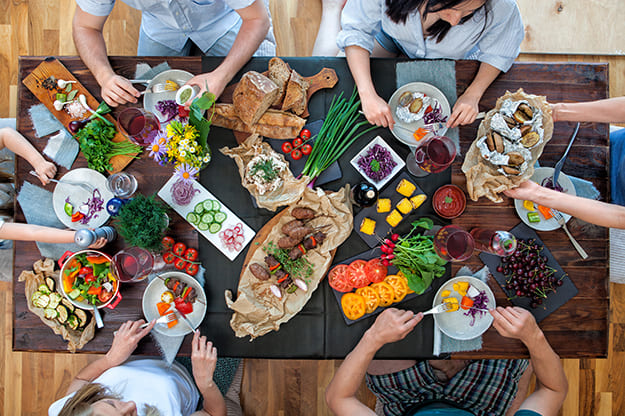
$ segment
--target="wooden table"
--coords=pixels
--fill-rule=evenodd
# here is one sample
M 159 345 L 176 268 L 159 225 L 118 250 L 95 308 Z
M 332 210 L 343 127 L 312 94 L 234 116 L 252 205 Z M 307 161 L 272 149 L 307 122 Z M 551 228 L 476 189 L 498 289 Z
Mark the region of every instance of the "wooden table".
M 608 248 L 607 230 L 572 219 L 569 226 L 591 257 L 582 262 L 562 232 L 538 233 L 580 290 L 580 294 L 540 324 L 552 345 L 562 357 L 603 357 L 607 355 L 608 317 Z M 589 100 L 607 97 L 607 65 L 548 64 L 519 63 L 490 86 L 481 103 L 481 110 L 489 110 L 506 89 L 515 90 L 522 85 L 528 92 L 547 95 L 549 101 L 572 100 Z M 34 243 L 15 242 L 14 321 L 13 350 L 65 351 L 65 343 L 28 311 L 24 296 L 24 285 L 16 280 L 21 270 L 29 269 L 40 256 Z M 583 124 L 564 171 L 593 181 L 603 196 L 608 195 L 607 170 L 607 126 L 600 124 Z M 113 331 L 124 321 L 141 317 L 141 296 L 145 283 L 122 286 L 123 302 L 113 311 L 104 310 L 105 328 L 98 331 L 96 336 L 81 352 L 106 352 L 110 346 Z M 470 202 L 464 215 L 454 222 L 470 228 L 479 224 L 510 229 L 519 222 L 511 201 L 496 205 L 483 198 L 475 203 Z M 464 357 L 520 357 L 527 353 L 521 343 L 501 337 L 491 328 L 484 336 L 484 347 L 479 351 L 458 355 Z M 139 192 L 147 194 L 157 191 L 171 175 L 171 169 L 156 169 L 153 161 L 144 157 L 133 162 L 126 170 L 139 178 Z M 20 84 L 18 92 L 18 129 L 42 151 L 46 141 L 35 138 L 27 112 L 30 106 L 37 103 L 31 93 Z M 552 140 L 546 148 L 540 162 L 545 166 L 552 166 L 562 153 L 573 128 L 573 124 L 557 123 Z M 63 62 L 94 95 L 99 96 L 99 87 L 78 58 L 63 58 Z M 460 95 L 477 71 L 477 63 L 468 61 L 456 63 L 457 88 Z M 189 225 L 174 214 L 171 234 L 197 247 L 197 236 Z M 110 59 L 116 72 L 129 77 L 133 75 L 138 58 L 118 57 Z M 171 67 L 201 73 L 201 58 L 167 58 Z M 475 135 L 478 123 L 460 129 L 462 151 L 464 155 Z M 43 58 L 36 57 L 20 58 L 20 79 L 26 76 Z M 16 172 L 18 191 L 30 168 L 24 160 L 18 159 Z M 462 184 L 464 178 L 460 170 L 461 160 L 456 160 L 451 173 L 453 183 Z M 154 345 L 150 342 L 141 342 L 138 354 L 157 354 Z M 492 279 L 490 284 L 499 304 L 506 304 L 505 295 Z M 154 65 L 162 62 L 163 58 L 142 58 L 141 61 Z M 25 221 L 21 208 L 16 206 L 16 221 Z M 181 349 L 181 354 L 188 354 L 190 346 L 187 338 Z M 476 267 L 482 264 L 475 255 L 467 264 Z M 236 289 L 237 276 L 228 276 L 230 287 Z M 82 167 L 87 164 L 80 155 L 73 167 Z M 356 341 L 364 327 L 351 328 Z M 351 156 L 345 155 L 342 165 L 345 174 Z M 119 242 L 106 248 L 107 252 L 115 252 L 120 246 Z M 378 66 L 393 66 L 395 61 L 380 61 Z M 327 297 L 330 293 L 323 284 L 323 291 L 319 296 Z M 389 96 L 393 89 L 387 88 L 380 94 Z M 390 137 L 388 130 L 379 129 L 385 138 Z M 344 61 L 328 60 L 344 66 Z M 323 358 L 312 353 L 309 358 Z M 399 154 L 405 157 L 407 148 Z M 61 167 L 59 174 L 66 173 Z

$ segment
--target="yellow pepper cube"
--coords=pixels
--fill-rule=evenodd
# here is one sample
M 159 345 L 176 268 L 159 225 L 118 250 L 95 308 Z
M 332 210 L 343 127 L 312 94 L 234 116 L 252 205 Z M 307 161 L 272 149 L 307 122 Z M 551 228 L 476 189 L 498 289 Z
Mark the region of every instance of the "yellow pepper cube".
M 533 212 L 535 211 L 535 207 L 533 202 L 528 200 L 524 200 L 523 203 L 523 207 L 527 210 Z
M 377 211 L 378 213 L 382 213 L 389 212 L 391 209 L 391 200 L 388 198 L 379 198 L 377 202 Z
M 451 291 L 447 290 L 445 290 L 441 292 L 441 296 L 444 298 L 446 298 L 450 296 L 451 295 Z
M 453 290 L 457 292 L 463 296 L 465 296 L 469 287 L 469 282 L 464 282 L 460 281 L 462 282 L 457 282 L 453 284 Z
M 403 217 L 397 210 L 393 210 L 386 218 L 387 223 L 393 227 L 397 226 L 401 221 L 402 221 Z
M 423 204 L 423 202 L 427 199 L 427 195 L 424 194 L 420 194 L 410 198 L 410 202 L 412 203 L 414 209 L 416 209 Z
M 458 300 L 454 297 L 451 297 L 443 299 L 443 302 L 451 306 L 451 308 L 446 312 L 451 312 L 459 310 L 459 305 Z
M 416 187 L 413 183 L 406 179 L 402 179 L 398 185 L 397 184 L 396 190 L 397 192 L 406 197 L 410 197 L 413 193 L 415 191 Z
M 411 202 L 407 198 L 403 198 L 397 205 L 397 209 L 402 213 L 406 215 L 410 213 L 413 209 L 413 206 Z
M 366 217 L 362 220 L 360 227 L 360 232 L 361 232 L 368 235 L 373 235 L 375 231 L 376 223 L 376 221 Z

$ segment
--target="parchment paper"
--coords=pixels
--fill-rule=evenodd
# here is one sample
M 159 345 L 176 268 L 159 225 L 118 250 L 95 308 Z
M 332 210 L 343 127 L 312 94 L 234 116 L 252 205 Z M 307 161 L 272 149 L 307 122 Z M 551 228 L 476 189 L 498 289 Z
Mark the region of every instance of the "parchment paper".
M 67 347 L 70 352 L 76 352 L 77 349 L 81 349 L 94 337 L 95 331 L 95 320 L 92 316 L 90 321 L 82 331 L 73 330 L 62 325 L 55 320 L 49 320 L 44 317 L 44 309 L 35 307 L 31 301 L 32 295 L 45 280 L 46 277 L 51 277 L 56 280 L 57 288 L 60 283 L 59 271 L 54 271 L 54 261 L 48 257 L 44 260 L 38 260 L 33 266 L 33 270 L 22 271 L 18 279 L 19 282 L 25 281 L 25 293 L 29 310 L 40 318 L 42 322 L 53 330 L 55 334 L 61 335 L 68 343 Z M 92 313 L 86 310 L 86 313 L 90 314 Z
M 263 194 L 259 192 L 257 184 L 247 181 L 245 177 L 245 172 L 247 165 L 251 159 L 260 154 L 269 155 L 275 155 L 288 166 L 289 164 L 282 155 L 274 151 L 269 144 L 265 143 L 259 135 L 253 134 L 237 147 L 233 148 L 224 147 L 220 149 L 222 153 L 234 159 L 238 167 L 241 178 L 241 183 L 250 193 L 255 199 L 258 206 L 274 212 L 278 207 L 291 204 L 300 198 L 309 180 L 306 175 L 297 180 L 289 169 L 285 169 L 282 175 L 283 184 L 273 191 Z
M 317 227 L 329 224 L 323 231 L 327 234 L 326 240 L 317 248 L 308 251 L 305 257 L 313 264 L 313 275 L 307 279 L 308 291 L 298 290 L 291 294 L 285 292 L 279 300 L 269 289 L 270 285 L 275 283 L 274 279 L 262 282 L 252 275 L 248 268 L 243 271 L 239 284 L 237 300 L 233 301 L 233 294 L 229 291 L 225 292 L 227 306 L 235 311 L 230 323 L 237 337 L 250 336 L 252 340 L 273 330 L 279 330 L 279 326 L 289 320 L 304 307 L 325 275 L 333 259 L 332 251 L 345 241 L 352 231 L 353 220 L 352 207 L 349 198 L 349 184 L 337 192 L 328 194 L 319 188 L 313 190 L 306 188 L 301 198 L 294 204 L 286 208 L 289 213 L 282 216 L 280 220 L 250 259 L 249 264 L 257 262 L 264 265 L 265 252 L 263 248 L 270 241 L 276 242 L 282 236 L 281 227 L 286 223 L 294 219 L 290 214 L 290 210 L 296 206 L 312 208 L 318 217 L 308 223 L 313 227 Z
M 471 145 L 465 157 L 462 168 L 467 180 L 467 190 L 472 200 L 477 201 L 482 195 L 497 203 L 502 202 L 503 198 L 497 194 L 506 190 L 514 188 L 531 177 L 534 172 L 534 165 L 540 156 L 547 142 L 551 139 L 553 132 L 553 122 L 551 109 L 545 97 L 525 93 L 522 89 L 512 93 L 508 91 L 501 97 L 497 101 L 495 108 L 489 111 L 479 126 L 477 138 Z M 506 176 L 497 171 L 497 167 L 482 158 L 480 151 L 476 145 L 477 140 L 487 134 L 493 115 L 498 112 L 506 98 L 514 101 L 525 100 L 532 106 L 541 110 L 543 115 L 544 136 L 541 144 L 531 149 L 532 159 L 528 164 L 528 168 L 518 176 Z

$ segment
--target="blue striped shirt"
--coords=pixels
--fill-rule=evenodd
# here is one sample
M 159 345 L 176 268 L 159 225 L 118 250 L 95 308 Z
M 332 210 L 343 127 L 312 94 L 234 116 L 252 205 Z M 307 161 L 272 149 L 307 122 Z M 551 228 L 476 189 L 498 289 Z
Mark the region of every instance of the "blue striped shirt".
M 504 72 L 508 70 L 520 52 L 520 45 L 524 37 L 524 28 L 519 10 L 514 0 L 491 0 L 486 25 L 484 25 L 484 10 L 480 8 L 468 22 L 451 27 L 443 40 L 438 43 L 432 37 L 424 39 L 420 13 L 416 10 L 408 16 L 405 23 L 399 24 L 392 21 L 386 14 L 385 0 L 349 0 L 342 11 L 341 22 L 342 29 L 337 38 L 337 44 L 342 51 L 347 46 L 357 45 L 371 52 L 374 46 L 374 38 L 381 31 L 395 40 L 409 58 L 435 59 L 439 58 L 458 59 L 475 59 L 489 64 Z

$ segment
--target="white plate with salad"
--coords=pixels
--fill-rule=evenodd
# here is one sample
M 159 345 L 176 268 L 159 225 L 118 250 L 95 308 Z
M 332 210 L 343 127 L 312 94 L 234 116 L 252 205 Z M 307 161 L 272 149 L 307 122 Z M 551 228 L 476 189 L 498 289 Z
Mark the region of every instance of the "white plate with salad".
M 226 256 L 232 262 L 255 236 L 255 231 L 242 221 L 226 206 L 204 187 L 195 180 L 192 187 L 199 192 L 194 192 L 189 204 L 181 205 L 175 201 L 172 192 L 172 186 L 179 180 L 174 176 L 159 190 L 158 195 L 201 234 Z
M 53 208 L 60 221 L 66 226 L 75 230 L 86 228 L 96 228 L 102 226 L 110 217 L 106 209 L 106 202 L 115 196 L 108 190 L 106 178 L 100 173 L 94 170 L 86 168 L 78 168 L 68 172 L 60 179 L 61 183 L 57 184 L 53 192 Z M 94 189 L 91 193 L 81 187 L 70 183 L 79 183 L 86 184 Z
M 173 81 L 172 89 L 157 93 L 147 92 L 144 94 L 143 103 L 145 110 L 154 114 L 159 120 L 162 123 L 171 118 L 159 111 L 157 107 L 159 101 L 168 100 L 175 101 L 177 90 L 188 82 L 194 76 L 185 70 L 171 69 L 162 72 L 155 76 L 148 84 L 146 91 L 150 91 L 154 85 L 167 83 L 165 81 Z
M 442 332 L 452 338 L 460 340 L 467 340 L 475 338 L 484 333 L 491 325 L 493 321 L 492 315 L 488 312 L 484 312 L 473 309 L 466 310 L 460 307 L 463 303 L 463 296 L 470 296 L 475 307 L 486 309 L 492 309 L 496 307 L 495 297 L 488 285 L 479 279 L 469 276 L 459 276 L 461 277 L 452 278 L 440 287 L 433 300 L 433 307 L 443 303 L 443 298 L 455 298 L 460 308 L 455 311 L 448 311 L 433 315 L 434 319 Z M 453 288 L 455 283 L 466 283 L 477 292 L 467 291 L 467 295 L 464 295 Z M 479 299 L 471 293 L 479 293 Z

